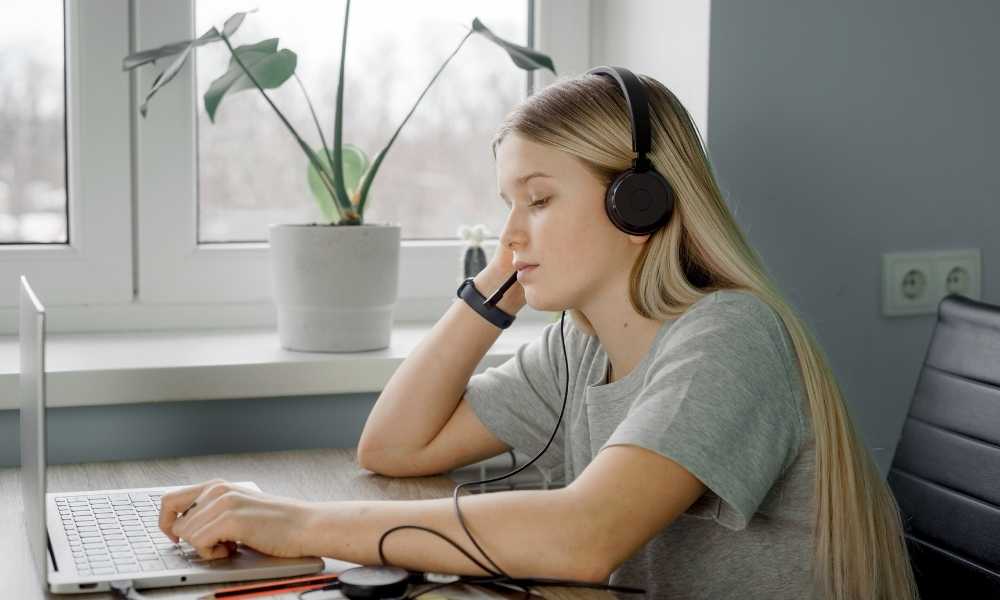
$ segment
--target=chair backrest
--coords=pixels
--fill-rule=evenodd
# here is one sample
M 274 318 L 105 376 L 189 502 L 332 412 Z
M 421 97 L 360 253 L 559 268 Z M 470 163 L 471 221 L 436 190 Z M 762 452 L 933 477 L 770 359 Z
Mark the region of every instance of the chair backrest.
M 912 565 L 922 598 L 1000 598 L 1000 307 L 951 294 L 939 304 L 937 321 L 887 479 L 902 513 Z

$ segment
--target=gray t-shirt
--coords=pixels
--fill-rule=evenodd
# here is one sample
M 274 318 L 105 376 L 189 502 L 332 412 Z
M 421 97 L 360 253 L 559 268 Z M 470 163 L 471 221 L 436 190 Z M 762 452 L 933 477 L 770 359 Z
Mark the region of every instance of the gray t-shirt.
M 577 329 L 568 315 L 565 320 L 565 342 L 570 374 L 565 418 L 550 448 L 534 463 L 568 483 L 577 477 L 603 448 L 614 445 L 633 445 L 652 450 L 680 464 L 709 488 L 691 507 L 613 571 L 609 583 L 645 588 L 648 598 L 693 599 L 799 599 L 809 597 L 814 501 L 813 483 L 815 448 L 806 398 L 790 338 L 774 309 L 753 294 L 726 289 L 705 296 L 677 319 L 664 321 L 648 352 L 634 370 L 618 381 L 606 384 L 607 355 L 598 339 Z M 559 321 L 546 325 L 540 338 L 521 346 L 509 360 L 470 378 L 465 397 L 486 427 L 517 452 L 532 458 L 548 441 L 562 406 L 566 376 Z M 641 598 L 632 593 L 620 598 Z

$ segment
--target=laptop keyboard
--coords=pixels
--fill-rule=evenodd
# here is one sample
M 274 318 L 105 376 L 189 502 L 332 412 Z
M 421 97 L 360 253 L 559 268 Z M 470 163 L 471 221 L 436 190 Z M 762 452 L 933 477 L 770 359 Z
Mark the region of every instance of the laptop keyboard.
M 145 492 L 102 495 L 57 497 L 55 501 L 65 530 L 78 575 L 108 575 L 187 568 L 204 562 L 193 547 L 185 541 L 176 544 L 160 531 L 158 524 L 161 493 Z

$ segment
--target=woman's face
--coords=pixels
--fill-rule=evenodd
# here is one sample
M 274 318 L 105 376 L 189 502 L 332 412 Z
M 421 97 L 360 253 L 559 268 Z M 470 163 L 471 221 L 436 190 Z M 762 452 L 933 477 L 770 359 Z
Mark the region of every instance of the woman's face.
M 499 243 L 512 249 L 513 260 L 540 265 L 517 276 L 524 289 L 527 304 L 538 310 L 586 309 L 586 305 L 620 289 L 618 283 L 627 282 L 629 268 L 641 247 L 637 242 L 649 236 L 636 238 L 618 230 L 607 217 L 604 206 L 605 185 L 593 175 L 574 157 L 564 152 L 511 133 L 498 145 L 496 165 L 498 189 L 509 211 Z M 530 177 L 534 172 L 545 175 Z

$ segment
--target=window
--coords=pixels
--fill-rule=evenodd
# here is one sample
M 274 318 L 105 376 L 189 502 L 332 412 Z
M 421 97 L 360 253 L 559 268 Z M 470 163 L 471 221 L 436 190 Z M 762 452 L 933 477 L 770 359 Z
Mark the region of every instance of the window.
M 110 3 L 88 3 L 85 11 L 78 2 L 47 1 L 32 3 L 22 1 L 6 7 L 0 31 L 0 137 L 0 238 L 0 311 L 3 332 L 15 333 L 18 277 L 25 274 L 49 306 L 106 304 L 119 305 L 132 302 L 132 279 L 128 76 L 121 71 L 121 59 L 128 50 L 128 15 Z M 52 324 L 61 325 L 61 315 Z
M 142 302 L 255 305 L 273 320 L 265 225 L 271 222 L 315 222 L 321 216 L 304 183 L 304 159 L 258 94 L 246 92 L 223 100 L 217 124 L 206 123 L 198 87 L 220 73 L 226 50 L 216 45 L 199 48 L 194 68 L 187 67 L 151 101 L 148 117 L 138 120 L 138 247 L 139 297 Z M 397 320 L 437 318 L 454 296 L 462 244 L 455 236 L 458 223 L 485 223 L 498 234 L 506 217 L 496 197 L 495 169 L 487 141 L 504 114 L 527 94 L 528 74 L 516 68 L 502 50 L 472 35 L 428 92 L 388 154 L 373 186 L 366 222 L 395 221 L 403 226 Z M 353 2 L 345 74 L 345 142 L 357 143 L 373 157 L 383 146 L 436 71 L 465 34 L 473 16 L 498 15 L 497 32 L 516 38 L 519 22 L 525 39 L 529 20 L 536 23 L 538 47 L 552 55 L 560 72 L 580 72 L 587 67 L 589 35 L 548 36 L 546 23 L 555 30 L 584 21 L 575 31 L 589 32 L 589 3 L 540 0 L 513 3 L 465 2 L 422 4 L 413 21 L 378 17 L 411 5 L 403 0 Z M 299 54 L 303 79 L 325 127 L 332 127 L 331 100 L 337 78 L 314 75 L 339 62 L 343 2 L 336 2 L 328 17 L 316 16 L 314 3 L 294 4 L 262 1 L 233 38 L 240 43 L 253 43 L 268 35 Z M 195 2 L 137 3 L 136 48 L 148 48 L 201 34 L 211 20 L 217 27 L 230 13 L 253 6 L 230 0 L 228 7 L 206 2 L 202 18 Z M 294 79 L 273 94 L 273 99 L 299 119 L 295 129 L 319 144 Z M 483 77 L 485 89 L 502 90 L 478 122 L 449 127 L 476 97 Z M 248 182 L 247 164 L 256 171 L 273 167 L 278 174 L 262 191 Z M 221 151 L 220 145 L 252 121 L 255 137 Z M 325 37 L 332 50 L 325 53 L 322 30 L 294 26 L 308 20 L 335 23 Z M 398 51 L 405 64 L 373 66 L 372 57 Z M 147 90 L 155 73 L 152 69 L 138 73 L 139 89 Z M 471 139 L 480 151 L 456 145 L 460 139 Z M 535 72 L 535 82 L 541 86 L 552 74 Z M 417 34 L 422 27 L 434 31 L 431 42 Z M 507 4 L 518 6 L 525 14 L 504 11 Z M 219 167 L 241 159 L 239 168 Z M 291 166 L 264 167 L 277 160 Z M 448 143 L 424 141 L 432 135 Z
M 326 133 L 331 135 L 336 77 L 325 76 L 323 69 L 338 62 L 344 2 L 219 1 L 196 5 L 194 0 L 139 0 L 85 3 L 36 2 L 44 15 L 5 13 L 4 30 L 29 18 L 33 25 L 16 25 L 21 37 L 2 35 L 4 69 L 11 69 L 14 43 L 42 49 L 52 71 L 40 81 L 57 101 L 38 104 L 45 109 L 46 137 L 34 147 L 40 167 L 17 168 L 16 178 L 43 181 L 29 192 L 2 169 L 0 261 L 0 333 L 16 333 L 17 276 L 25 273 L 48 305 L 52 332 L 274 325 L 266 231 L 269 222 L 318 222 L 321 215 L 306 187 L 304 158 L 256 92 L 226 97 L 215 125 L 206 122 L 199 86 L 221 72 L 218 62 L 228 60 L 221 45 L 201 47 L 173 82 L 153 97 L 146 119 L 136 110 L 158 69 L 123 72 L 122 59 L 134 51 L 193 37 L 237 10 L 256 8 L 233 39 L 240 44 L 272 36 L 299 54 L 302 80 L 313 100 Z M 521 72 L 501 49 L 476 34 L 469 38 L 425 96 L 391 148 L 372 187 L 366 222 L 397 222 L 403 226 L 397 320 L 436 319 L 452 302 L 463 243 L 454 236 L 459 224 L 484 223 L 497 235 L 506 215 L 496 197 L 495 169 L 488 142 L 504 115 L 533 88 L 542 87 L 554 78 L 549 72 Z M 537 47 L 553 57 L 560 74 L 583 72 L 589 65 L 589 0 L 458 1 L 426 3 L 408 19 L 380 17 L 412 7 L 406 0 L 352 1 L 346 70 L 344 141 L 360 146 L 374 159 L 477 15 L 499 35 Z M 319 145 L 295 81 L 272 93 L 305 137 Z M 21 223 L 28 211 L 47 213 L 28 232 Z M 25 86 L 25 77 L 5 71 L 4 81 Z M 254 137 L 241 142 L 237 137 L 252 119 Z M 9 147 L 4 147 L 0 165 L 9 163 Z M 381 71 L 372 67 L 374 56 L 382 60 Z M 310 27 L 313 22 L 326 22 L 328 29 Z

